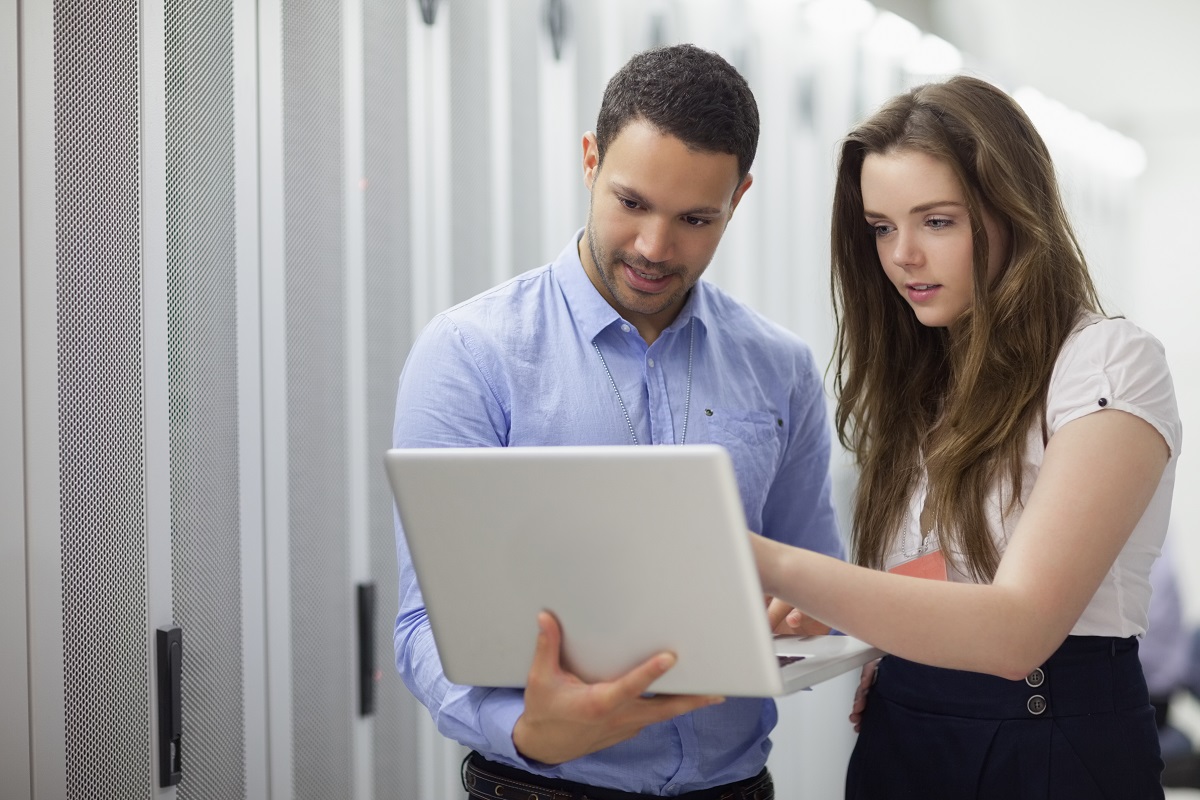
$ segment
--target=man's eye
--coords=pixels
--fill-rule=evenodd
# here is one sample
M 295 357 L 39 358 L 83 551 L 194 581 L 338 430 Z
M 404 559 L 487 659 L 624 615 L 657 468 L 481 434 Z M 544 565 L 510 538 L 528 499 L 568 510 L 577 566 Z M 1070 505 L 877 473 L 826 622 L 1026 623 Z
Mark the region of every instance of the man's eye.
M 631 210 L 638 208 L 639 204 L 635 201 L 624 198 L 619 198 L 622 205 Z

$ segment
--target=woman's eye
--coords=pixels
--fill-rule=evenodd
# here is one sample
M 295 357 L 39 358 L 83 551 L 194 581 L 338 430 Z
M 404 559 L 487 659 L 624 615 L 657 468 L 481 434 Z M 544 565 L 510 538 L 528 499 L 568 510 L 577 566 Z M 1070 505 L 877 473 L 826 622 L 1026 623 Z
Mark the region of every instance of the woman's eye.
M 892 226 L 883 224 L 876 224 L 871 226 L 873 235 L 880 238 L 890 233 L 895 229 Z
M 954 221 L 943 218 L 932 218 L 927 221 L 927 225 L 936 230 L 943 229 L 952 225 Z

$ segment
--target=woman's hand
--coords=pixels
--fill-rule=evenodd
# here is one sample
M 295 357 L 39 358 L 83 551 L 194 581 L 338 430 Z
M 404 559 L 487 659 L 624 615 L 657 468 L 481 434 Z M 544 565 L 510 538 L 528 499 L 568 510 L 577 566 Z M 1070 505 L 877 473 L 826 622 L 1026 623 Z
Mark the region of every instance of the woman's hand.
M 792 635 L 797 636 L 828 635 L 831 630 L 830 626 L 825 624 L 802 612 L 783 600 L 767 597 L 767 610 L 769 623 L 772 631 L 775 635 Z

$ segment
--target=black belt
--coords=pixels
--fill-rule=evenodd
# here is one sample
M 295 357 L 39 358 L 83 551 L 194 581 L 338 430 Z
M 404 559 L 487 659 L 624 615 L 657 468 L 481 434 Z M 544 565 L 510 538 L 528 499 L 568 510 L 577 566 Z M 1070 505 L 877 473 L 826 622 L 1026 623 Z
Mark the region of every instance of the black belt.
M 510 766 L 489 761 L 473 751 L 463 760 L 462 781 L 469 798 L 516 800 L 635 800 L 639 798 L 657 798 L 661 800 L 661 796 L 627 792 L 536 775 Z M 678 795 L 681 800 L 774 800 L 773 781 L 765 767 L 757 776 L 741 781 Z

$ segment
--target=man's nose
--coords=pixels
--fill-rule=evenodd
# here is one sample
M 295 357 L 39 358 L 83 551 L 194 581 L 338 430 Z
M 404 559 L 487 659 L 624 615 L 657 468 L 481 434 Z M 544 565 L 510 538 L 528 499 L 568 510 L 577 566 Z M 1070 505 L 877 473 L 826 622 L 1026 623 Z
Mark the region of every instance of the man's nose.
M 670 261 L 673 254 L 673 239 L 671 227 L 671 220 L 662 219 L 657 217 L 650 217 L 642 223 L 636 243 L 636 249 L 638 254 L 650 262 L 659 263 Z

